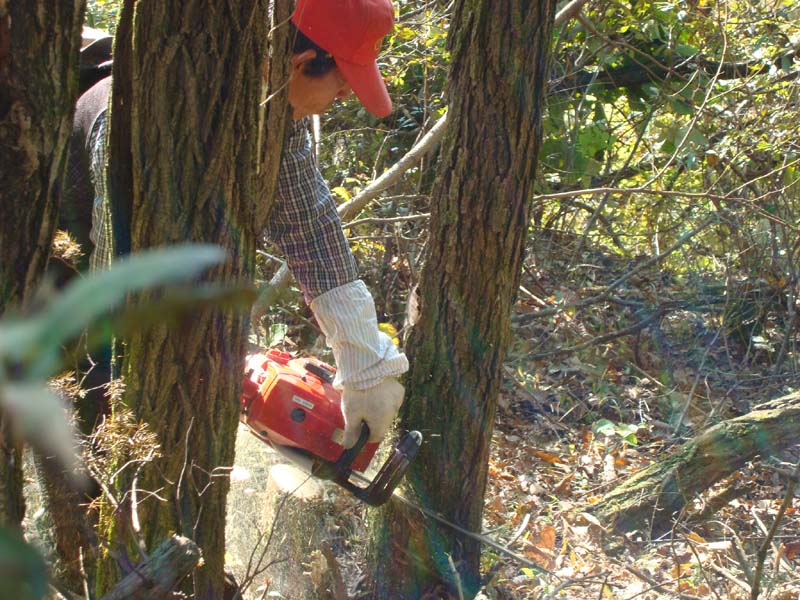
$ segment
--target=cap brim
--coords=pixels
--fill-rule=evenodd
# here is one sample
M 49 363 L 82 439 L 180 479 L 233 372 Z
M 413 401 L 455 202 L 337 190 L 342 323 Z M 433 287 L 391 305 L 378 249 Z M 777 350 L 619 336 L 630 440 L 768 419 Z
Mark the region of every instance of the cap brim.
M 355 94 L 367 110 L 378 117 L 387 117 L 392 111 L 392 103 L 384 81 L 376 63 L 373 62 L 367 65 L 361 65 L 334 57 L 337 65 L 342 74 L 349 84 Z

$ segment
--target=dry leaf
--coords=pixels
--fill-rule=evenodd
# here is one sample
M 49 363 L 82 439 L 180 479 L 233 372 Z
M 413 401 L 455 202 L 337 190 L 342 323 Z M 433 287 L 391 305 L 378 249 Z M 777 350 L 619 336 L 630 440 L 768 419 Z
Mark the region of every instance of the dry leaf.
M 554 487 L 553 492 L 556 495 L 560 496 L 565 495 L 569 493 L 572 481 L 574 477 L 574 471 L 561 478 L 563 479 Z
M 556 529 L 551 525 L 545 525 L 540 532 L 536 546 L 540 549 L 554 550 L 556 543 Z
M 539 450 L 535 450 L 533 454 L 545 462 L 550 463 L 559 463 L 564 462 L 560 457 L 554 454 L 545 451 Z
M 686 537 L 687 539 L 695 542 L 701 544 L 706 544 L 706 540 L 701 536 L 698 534 L 694 532 L 690 532 Z
M 603 531 L 607 531 L 600 521 L 595 516 L 587 512 L 583 512 L 579 515 L 589 523 L 599 528 Z
M 796 542 L 791 542 L 783 544 L 784 554 L 785 558 L 789 560 L 795 560 L 800 552 L 800 541 Z

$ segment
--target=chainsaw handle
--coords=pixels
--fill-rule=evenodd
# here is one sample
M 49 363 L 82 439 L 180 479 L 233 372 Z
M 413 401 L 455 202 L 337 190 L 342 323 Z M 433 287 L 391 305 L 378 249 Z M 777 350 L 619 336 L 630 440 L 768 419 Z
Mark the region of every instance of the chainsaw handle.
M 370 429 L 366 422 L 362 422 L 362 428 L 358 439 L 353 447 L 345 449 L 337 460 L 336 465 L 337 469 L 341 470 L 348 469 L 349 471 L 350 466 L 364 447 L 368 440 L 370 435 Z

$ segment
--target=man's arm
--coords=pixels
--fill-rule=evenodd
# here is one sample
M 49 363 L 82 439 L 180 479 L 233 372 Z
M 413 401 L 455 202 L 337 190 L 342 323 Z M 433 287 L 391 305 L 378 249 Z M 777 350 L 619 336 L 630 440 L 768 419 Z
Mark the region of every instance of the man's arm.
M 338 371 L 333 385 L 343 390 L 343 411 L 346 425 L 344 445 L 349 447 L 357 441 L 362 419 L 371 427 L 371 440 L 376 441 L 384 436 L 402 402 L 403 390 L 395 378 L 408 370 L 408 361 L 389 337 L 378 329 L 373 298 L 359 277 L 355 261 L 341 227 L 334 200 L 315 163 L 305 120 L 294 124 L 282 156 L 276 203 L 269 219 L 268 236 L 282 251 L 334 354 Z
M 307 118 L 294 122 L 282 155 L 277 190 L 277 197 L 267 225 L 268 236 L 283 252 L 307 302 L 333 289 L 359 279 L 354 258 L 344 235 L 332 196 L 316 165 L 307 128 Z

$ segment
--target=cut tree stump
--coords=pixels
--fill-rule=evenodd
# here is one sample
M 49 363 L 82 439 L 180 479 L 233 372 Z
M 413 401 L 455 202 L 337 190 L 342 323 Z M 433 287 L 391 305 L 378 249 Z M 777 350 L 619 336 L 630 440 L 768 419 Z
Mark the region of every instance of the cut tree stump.
M 270 591 L 277 592 L 289 600 L 309 600 L 334 598 L 339 576 L 320 549 L 327 547 L 327 540 L 337 536 L 335 521 L 334 489 L 330 484 L 311 478 L 301 470 L 289 464 L 277 464 L 270 467 L 265 496 L 264 520 L 267 528 L 274 527 L 273 537 L 267 552 L 267 562 L 271 564 L 267 572 L 270 578 Z
M 698 494 L 742 467 L 753 458 L 772 456 L 800 441 L 800 392 L 795 392 L 760 406 L 748 414 L 721 422 L 679 447 L 669 456 L 632 475 L 585 511 L 618 532 L 646 531 L 658 536 L 671 528 L 671 520 Z
M 158 600 L 171 598 L 173 589 L 198 565 L 201 558 L 201 550 L 191 539 L 175 535 L 162 543 L 145 562 L 137 566 L 135 571 L 129 574 L 100 600 Z

